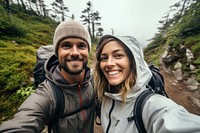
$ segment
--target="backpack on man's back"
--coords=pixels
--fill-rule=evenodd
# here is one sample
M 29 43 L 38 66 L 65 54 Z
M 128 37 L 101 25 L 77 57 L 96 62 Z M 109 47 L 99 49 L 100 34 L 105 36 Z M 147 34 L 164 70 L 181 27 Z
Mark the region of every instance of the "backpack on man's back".
M 37 89 L 38 85 L 46 79 L 44 67 L 45 62 L 48 58 L 54 54 L 54 46 L 52 45 L 48 45 L 44 46 L 39 47 L 38 51 L 37 49 L 36 58 L 36 64 L 33 71 L 34 79 L 34 84 Z

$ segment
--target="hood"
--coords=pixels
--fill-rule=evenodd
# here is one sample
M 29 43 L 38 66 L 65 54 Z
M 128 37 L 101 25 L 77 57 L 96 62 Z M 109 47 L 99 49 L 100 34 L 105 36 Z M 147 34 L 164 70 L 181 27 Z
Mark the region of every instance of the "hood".
M 52 55 L 52 57 L 51 55 L 45 63 L 45 66 L 44 67 L 47 79 L 48 79 L 54 83 L 58 86 L 66 88 L 66 87 L 68 88 L 78 86 L 78 83 L 73 84 L 71 85 L 72 84 L 69 85 L 65 80 L 60 73 L 61 68 L 60 67 L 58 60 L 58 58 L 54 55 Z M 90 81 L 91 75 L 91 71 L 89 67 L 87 65 L 86 70 L 86 75 L 84 80 L 82 84 L 83 85 L 88 85 L 86 84 Z
M 115 38 L 120 41 L 127 46 L 129 50 L 130 50 L 133 55 L 136 65 L 136 69 L 137 75 L 136 82 L 131 91 L 131 93 L 128 93 L 127 96 L 127 100 L 125 101 L 128 101 L 140 94 L 145 88 L 146 90 L 146 85 L 150 80 L 152 76 L 152 74 L 145 60 L 144 59 L 143 50 L 141 44 L 132 36 L 121 36 L 105 35 L 100 39 L 99 44 L 101 44 L 101 43 L 104 39 L 112 37 L 113 38 Z M 121 100 L 121 95 L 119 94 L 113 94 L 106 92 L 105 96 L 106 95 L 115 99 Z

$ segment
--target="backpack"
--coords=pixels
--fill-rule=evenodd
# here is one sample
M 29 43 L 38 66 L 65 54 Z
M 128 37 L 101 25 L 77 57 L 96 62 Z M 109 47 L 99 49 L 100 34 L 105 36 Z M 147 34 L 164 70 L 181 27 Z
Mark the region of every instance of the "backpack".
M 64 114 L 65 102 L 63 91 L 57 86 L 52 82 L 48 80 L 49 85 L 50 85 L 54 95 L 54 97 L 56 101 L 56 105 L 55 112 L 51 120 L 48 125 L 48 133 L 51 133 L 52 126 L 58 123 L 59 119 L 62 118 L 70 116 L 75 114 L 79 112 L 84 109 L 86 109 L 90 107 L 94 104 L 95 106 L 95 98 L 90 101 L 83 106 L 76 110 L 72 112 L 70 112 L 66 114 Z M 34 86 L 37 88 L 39 84 L 43 82 L 46 78 L 46 75 L 44 67 L 46 60 L 54 54 L 54 46 L 52 45 L 48 45 L 46 46 L 42 46 L 37 50 L 36 57 L 36 64 L 33 71 L 34 79 Z M 93 77 L 91 80 L 93 86 Z
M 139 132 L 140 133 L 146 133 L 146 130 L 143 123 L 142 117 L 142 113 L 143 107 L 145 103 L 152 95 L 157 94 L 164 95 L 162 96 L 168 97 L 168 96 L 165 90 L 164 83 L 164 79 L 158 68 L 156 67 L 151 63 L 149 64 L 149 68 L 152 74 L 152 76 L 148 84 L 147 85 L 148 90 L 145 91 L 140 94 L 136 100 L 135 104 L 133 108 L 133 116 L 127 118 L 127 119 L 129 122 L 134 120 L 136 125 Z M 101 125 L 100 120 L 100 109 L 101 109 L 100 105 L 98 105 L 96 110 L 96 123 L 97 125 Z
M 148 89 L 149 87 L 149 89 L 157 94 L 158 94 L 168 97 L 167 92 L 166 94 L 164 83 L 164 79 L 162 75 L 159 70 L 159 68 L 155 67 L 152 62 L 151 64 L 150 62 L 149 67 L 152 73 L 152 77 L 147 86 Z
M 54 46 L 52 45 L 46 45 L 48 46 L 43 46 L 39 47 L 38 51 L 37 49 L 36 58 L 36 64 L 33 71 L 34 81 L 34 86 L 37 88 L 39 84 L 45 80 L 46 79 L 44 67 L 45 62 L 48 58 L 54 54 Z
M 164 96 L 168 98 L 168 96 L 165 90 L 164 83 L 164 79 L 158 68 L 156 67 L 151 63 L 150 62 L 149 67 L 152 73 L 152 77 L 147 86 L 148 90 L 143 91 L 137 98 L 135 102 L 135 104 L 133 110 L 133 116 L 128 118 L 127 117 L 128 121 L 130 121 L 134 120 L 137 128 L 139 132 L 140 133 L 146 133 L 146 130 L 143 123 L 142 116 L 142 111 L 146 101 L 152 96 L 155 94 L 159 94 Z

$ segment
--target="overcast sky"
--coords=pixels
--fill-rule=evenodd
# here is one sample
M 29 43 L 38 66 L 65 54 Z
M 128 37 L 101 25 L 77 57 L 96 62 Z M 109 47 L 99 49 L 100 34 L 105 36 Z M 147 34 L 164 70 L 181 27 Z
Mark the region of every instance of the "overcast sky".
M 111 29 L 114 29 L 114 34 L 117 35 L 130 35 L 135 36 L 142 45 L 147 45 L 148 41 L 147 40 L 152 38 L 157 31 L 158 31 L 157 28 L 159 25 L 158 21 L 163 19 L 161 18 L 166 15 L 170 8 L 169 7 L 175 3 L 179 1 L 180 0 L 90 0 L 92 4 L 94 12 L 99 11 L 101 19 L 102 27 L 104 30 L 103 34 L 109 34 L 113 33 Z M 64 0 L 65 4 L 69 9 L 68 15 L 70 15 L 74 14 L 76 20 L 80 20 L 81 13 L 87 6 L 86 4 L 89 0 Z M 52 3 L 52 0 L 46 0 L 49 1 Z

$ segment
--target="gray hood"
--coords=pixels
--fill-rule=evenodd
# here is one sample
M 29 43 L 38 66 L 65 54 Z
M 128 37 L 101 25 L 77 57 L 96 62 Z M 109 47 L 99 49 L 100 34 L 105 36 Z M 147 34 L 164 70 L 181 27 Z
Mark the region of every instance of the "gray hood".
M 131 100 L 133 98 L 137 97 L 140 93 L 141 92 L 145 89 L 148 82 L 150 81 L 152 74 L 145 60 L 144 59 L 143 50 L 141 45 L 134 37 L 130 36 L 117 36 L 105 35 L 104 38 L 103 36 L 99 42 L 100 44 L 104 39 L 112 37 L 117 39 L 127 46 L 132 53 L 133 54 L 136 65 L 136 70 L 137 74 L 136 83 L 133 87 L 131 92 L 127 94 L 127 98 L 126 100 L 127 102 Z M 113 98 L 117 100 L 121 100 L 121 94 L 114 94 L 106 92 L 105 95 L 106 95 Z M 136 93 L 137 92 L 139 93 Z

